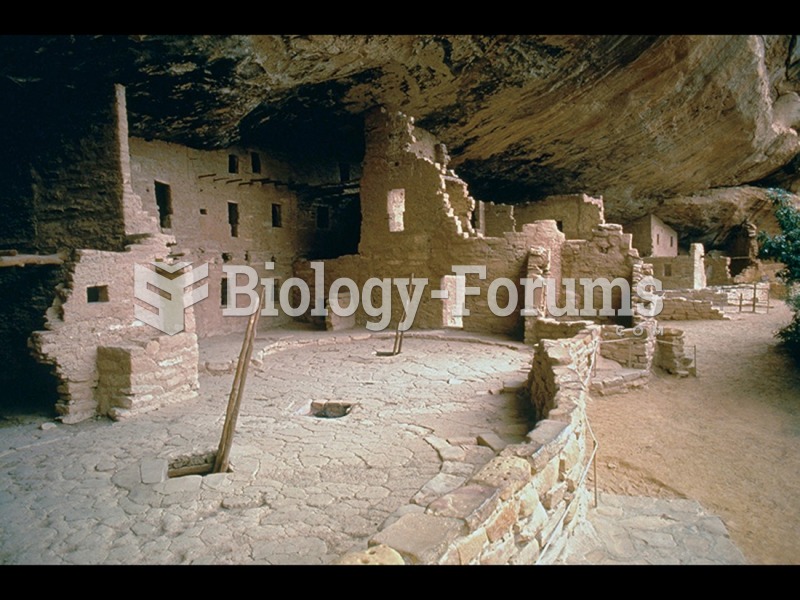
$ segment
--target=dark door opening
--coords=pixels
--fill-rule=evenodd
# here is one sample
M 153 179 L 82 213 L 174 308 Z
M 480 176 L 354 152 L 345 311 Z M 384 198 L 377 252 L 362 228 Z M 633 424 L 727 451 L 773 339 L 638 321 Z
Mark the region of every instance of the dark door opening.
M 238 203 L 228 202 L 228 222 L 230 226 L 231 236 L 234 237 L 238 237 L 239 216 Z
M 32 332 L 45 330 L 45 313 L 52 304 L 56 294 L 55 286 L 65 280 L 61 267 L 41 265 L 40 266 L 14 267 L 0 269 L 0 338 L 3 342 L 0 346 L 0 358 L 4 367 L 0 371 L 0 385 L 4 391 L 0 398 L 0 426 L 6 421 L 14 422 L 13 416 L 24 415 L 36 415 L 51 418 L 56 416 L 55 407 L 58 400 L 58 380 L 54 367 L 38 362 L 27 345 Z
M 155 188 L 155 194 L 158 210 L 160 227 L 163 229 L 167 229 L 171 228 L 172 207 L 170 186 L 166 184 L 157 181 L 154 182 Z

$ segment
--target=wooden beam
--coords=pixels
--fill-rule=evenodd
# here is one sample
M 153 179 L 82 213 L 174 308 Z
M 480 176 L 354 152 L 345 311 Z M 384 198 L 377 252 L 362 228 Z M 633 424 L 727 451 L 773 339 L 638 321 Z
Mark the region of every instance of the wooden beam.
M 31 265 L 50 265 L 48 264 L 58 265 L 63 264 L 64 259 L 60 254 L 42 255 L 36 255 L 18 254 L 13 256 L 0 256 L 0 267 L 24 266 Z

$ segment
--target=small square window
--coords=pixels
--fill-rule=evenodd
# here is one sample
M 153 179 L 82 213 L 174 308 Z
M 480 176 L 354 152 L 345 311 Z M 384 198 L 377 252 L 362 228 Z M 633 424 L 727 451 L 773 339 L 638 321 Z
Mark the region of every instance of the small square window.
M 109 302 L 108 291 L 108 287 L 104 285 L 102 286 L 91 286 L 87 288 L 87 303 Z
M 271 208 L 272 218 L 272 227 L 277 228 L 282 227 L 282 204 L 272 204 Z
M 239 173 L 239 160 L 237 155 L 231 154 L 228 157 L 228 173 Z
M 199 210 L 201 215 L 207 215 L 207 209 L 203 208 L 200 208 Z

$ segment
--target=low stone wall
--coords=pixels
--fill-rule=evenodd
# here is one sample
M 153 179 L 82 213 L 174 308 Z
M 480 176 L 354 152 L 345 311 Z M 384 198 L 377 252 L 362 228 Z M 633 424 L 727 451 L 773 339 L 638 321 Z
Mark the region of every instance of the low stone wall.
M 370 539 L 368 550 L 347 554 L 339 560 L 340 564 L 527 564 L 552 562 L 558 556 L 575 525 L 585 518 L 590 495 L 585 485 L 592 447 L 587 441 L 588 430 L 585 409 L 593 364 L 600 338 L 600 326 L 592 325 L 570 339 L 540 341 L 537 345 L 530 377 L 530 394 L 540 419 L 524 443 L 508 445 L 463 485 L 429 502 L 423 512 L 406 513 Z
M 98 413 L 117 420 L 156 409 L 162 406 L 196 397 L 199 386 L 198 377 L 198 351 L 197 336 L 193 333 L 184 332 L 173 336 L 163 336 L 145 341 L 115 346 L 101 346 L 97 348 L 96 364 L 99 377 L 95 395 L 99 400 Z
M 594 323 L 591 321 L 580 320 L 576 321 L 560 321 L 551 318 L 531 317 L 525 317 L 525 336 L 524 340 L 526 344 L 534 345 L 544 339 L 561 339 L 573 337 Z
M 633 328 L 623 328 L 619 326 L 611 325 L 602 326 L 601 335 L 600 354 L 605 358 L 616 361 L 624 367 L 632 369 L 650 370 L 655 352 L 655 321 L 646 321 Z
M 695 372 L 694 359 L 686 355 L 684 339 L 684 331 L 674 328 L 663 328 L 657 337 L 657 349 L 655 357 L 655 366 L 663 369 L 669 373 L 685 376 Z
M 724 308 L 728 302 L 727 294 L 712 288 L 698 289 L 668 290 L 664 292 L 662 312 L 658 315 L 658 319 L 663 320 L 718 320 L 725 319 Z

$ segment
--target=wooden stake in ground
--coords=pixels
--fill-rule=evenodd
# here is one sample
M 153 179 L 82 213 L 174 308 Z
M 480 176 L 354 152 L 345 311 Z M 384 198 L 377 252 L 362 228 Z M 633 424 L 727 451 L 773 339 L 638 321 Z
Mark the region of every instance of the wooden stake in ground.
M 258 321 L 263 300 L 263 291 L 258 297 L 256 311 L 250 316 L 239 357 L 227 407 L 226 416 L 213 470 L 214 473 L 227 472 L 229 465 L 229 457 L 246 380 L 247 373 L 252 354 Z

